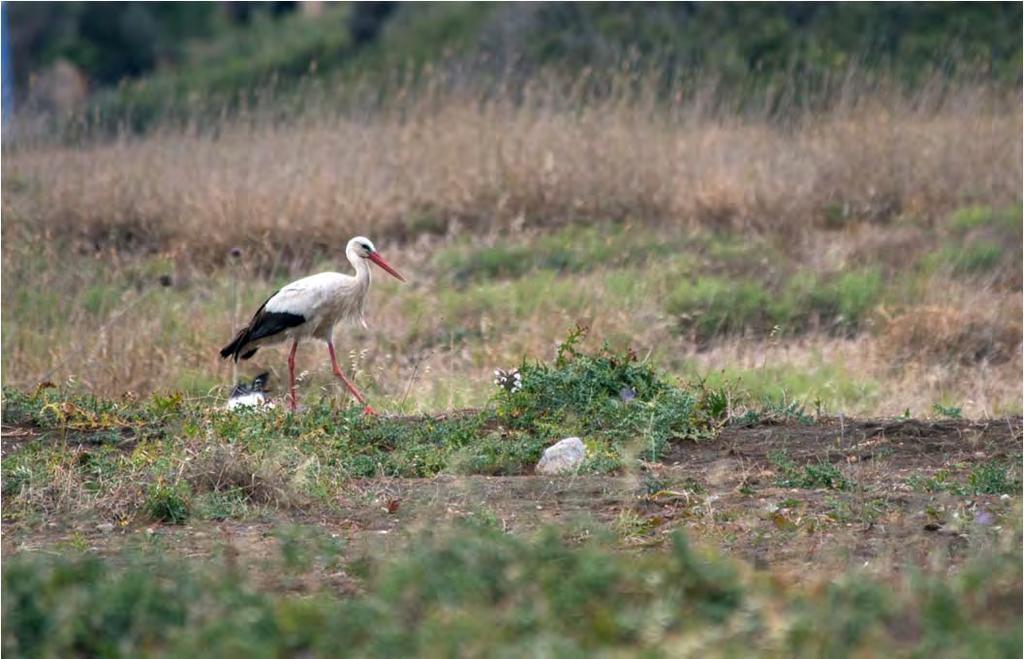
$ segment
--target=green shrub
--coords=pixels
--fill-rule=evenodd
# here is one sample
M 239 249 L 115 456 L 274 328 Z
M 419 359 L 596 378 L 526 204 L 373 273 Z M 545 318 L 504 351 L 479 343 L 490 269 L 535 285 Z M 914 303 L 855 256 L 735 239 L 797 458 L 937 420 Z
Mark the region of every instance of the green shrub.
M 499 396 L 497 410 L 498 418 L 512 430 L 550 439 L 559 439 L 572 435 L 580 436 L 617 455 L 622 448 L 637 448 L 646 459 L 657 459 L 672 438 L 700 438 L 710 430 L 709 419 L 693 394 L 665 381 L 649 363 L 639 361 L 631 350 L 616 352 L 607 347 L 595 354 L 580 353 L 576 345 L 586 331 L 578 328 L 559 348 L 559 355 L 553 365 L 524 361 L 519 370 L 522 378 L 521 389 Z
M 993 460 L 974 467 L 968 476 L 968 486 L 970 494 L 1019 494 L 1021 490 L 1021 481 L 1015 465 Z
M 186 482 L 180 482 L 172 485 L 159 481 L 148 487 L 144 505 L 146 513 L 152 520 L 172 524 L 182 524 L 186 522 L 191 514 L 192 504 L 191 490 Z

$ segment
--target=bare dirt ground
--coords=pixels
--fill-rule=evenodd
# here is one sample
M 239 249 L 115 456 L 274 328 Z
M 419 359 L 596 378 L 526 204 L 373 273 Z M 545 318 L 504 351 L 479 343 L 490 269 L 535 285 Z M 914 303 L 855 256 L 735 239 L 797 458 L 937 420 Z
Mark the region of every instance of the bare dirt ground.
M 50 520 L 39 526 L 4 523 L 3 552 L 63 550 L 70 546 L 110 555 L 132 543 L 154 543 L 190 558 L 225 556 L 253 565 L 279 549 L 277 529 L 286 524 L 310 525 L 343 541 L 347 558 L 398 550 L 418 532 L 458 518 L 496 525 L 511 533 L 525 533 L 551 523 L 561 526 L 569 536 L 612 531 L 626 550 L 656 549 L 675 529 L 685 529 L 696 542 L 722 550 L 753 565 L 797 579 L 854 565 L 886 573 L 909 566 L 954 567 L 969 545 L 989 541 L 1011 515 L 1019 515 L 1019 495 L 960 494 L 919 485 L 937 475 L 963 482 L 974 468 L 991 462 L 1020 463 L 1022 419 L 1012 418 L 982 421 L 857 420 L 834 418 L 807 424 L 793 422 L 726 427 L 714 441 L 676 443 L 662 462 L 642 464 L 638 472 L 612 476 L 440 476 L 430 479 L 368 479 L 356 481 L 334 502 L 290 509 L 262 509 L 243 520 L 197 521 L 181 526 L 134 523 L 112 529 L 93 520 Z M 786 486 L 787 464 L 791 476 L 809 466 L 842 476 L 845 487 Z M 24 427 L 3 428 L 3 455 L 19 450 L 27 441 L 46 441 Z M 319 576 L 336 581 L 342 590 L 349 583 L 343 571 Z

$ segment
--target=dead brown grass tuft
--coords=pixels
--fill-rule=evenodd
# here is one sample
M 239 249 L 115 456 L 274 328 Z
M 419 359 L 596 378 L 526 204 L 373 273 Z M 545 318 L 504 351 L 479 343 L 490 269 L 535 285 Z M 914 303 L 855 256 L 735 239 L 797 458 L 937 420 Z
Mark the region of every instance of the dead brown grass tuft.
M 282 464 L 269 458 L 260 458 L 235 445 L 209 444 L 190 461 L 184 475 L 195 493 L 212 492 L 240 494 L 248 503 L 278 507 L 293 507 L 301 504 L 303 499 L 290 484 L 287 472 Z
M 890 321 L 880 337 L 880 347 L 883 355 L 897 364 L 904 364 L 911 361 L 921 363 L 940 363 L 955 362 L 967 365 L 972 363 L 986 361 L 995 364 L 1003 363 L 1020 356 L 1022 331 L 1021 316 L 1021 302 L 1019 296 L 1012 296 L 1007 302 L 1008 308 L 981 308 L 961 309 L 953 307 L 925 306 L 910 309 Z

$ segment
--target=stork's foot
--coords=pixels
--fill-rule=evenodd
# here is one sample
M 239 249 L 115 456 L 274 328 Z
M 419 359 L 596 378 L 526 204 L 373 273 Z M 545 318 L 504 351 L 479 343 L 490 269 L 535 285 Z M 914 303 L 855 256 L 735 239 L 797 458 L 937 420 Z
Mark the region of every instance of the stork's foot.
M 373 416 L 377 416 L 378 414 L 370 405 L 366 405 L 363 411 L 364 415 Z

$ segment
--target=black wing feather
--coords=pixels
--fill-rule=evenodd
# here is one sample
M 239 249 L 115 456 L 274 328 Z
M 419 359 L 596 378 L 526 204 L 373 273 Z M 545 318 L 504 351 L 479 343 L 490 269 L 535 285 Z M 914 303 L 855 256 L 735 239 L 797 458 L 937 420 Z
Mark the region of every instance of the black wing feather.
M 257 352 L 258 347 L 249 346 L 252 342 L 272 336 L 293 327 L 300 325 L 306 321 L 305 317 L 300 314 L 281 312 L 265 312 L 266 303 L 278 293 L 275 291 L 259 308 L 248 325 L 240 330 L 229 344 L 220 350 L 221 357 L 226 359 L 232 356 L 236 362 L 240 359 L 249 359 Z

